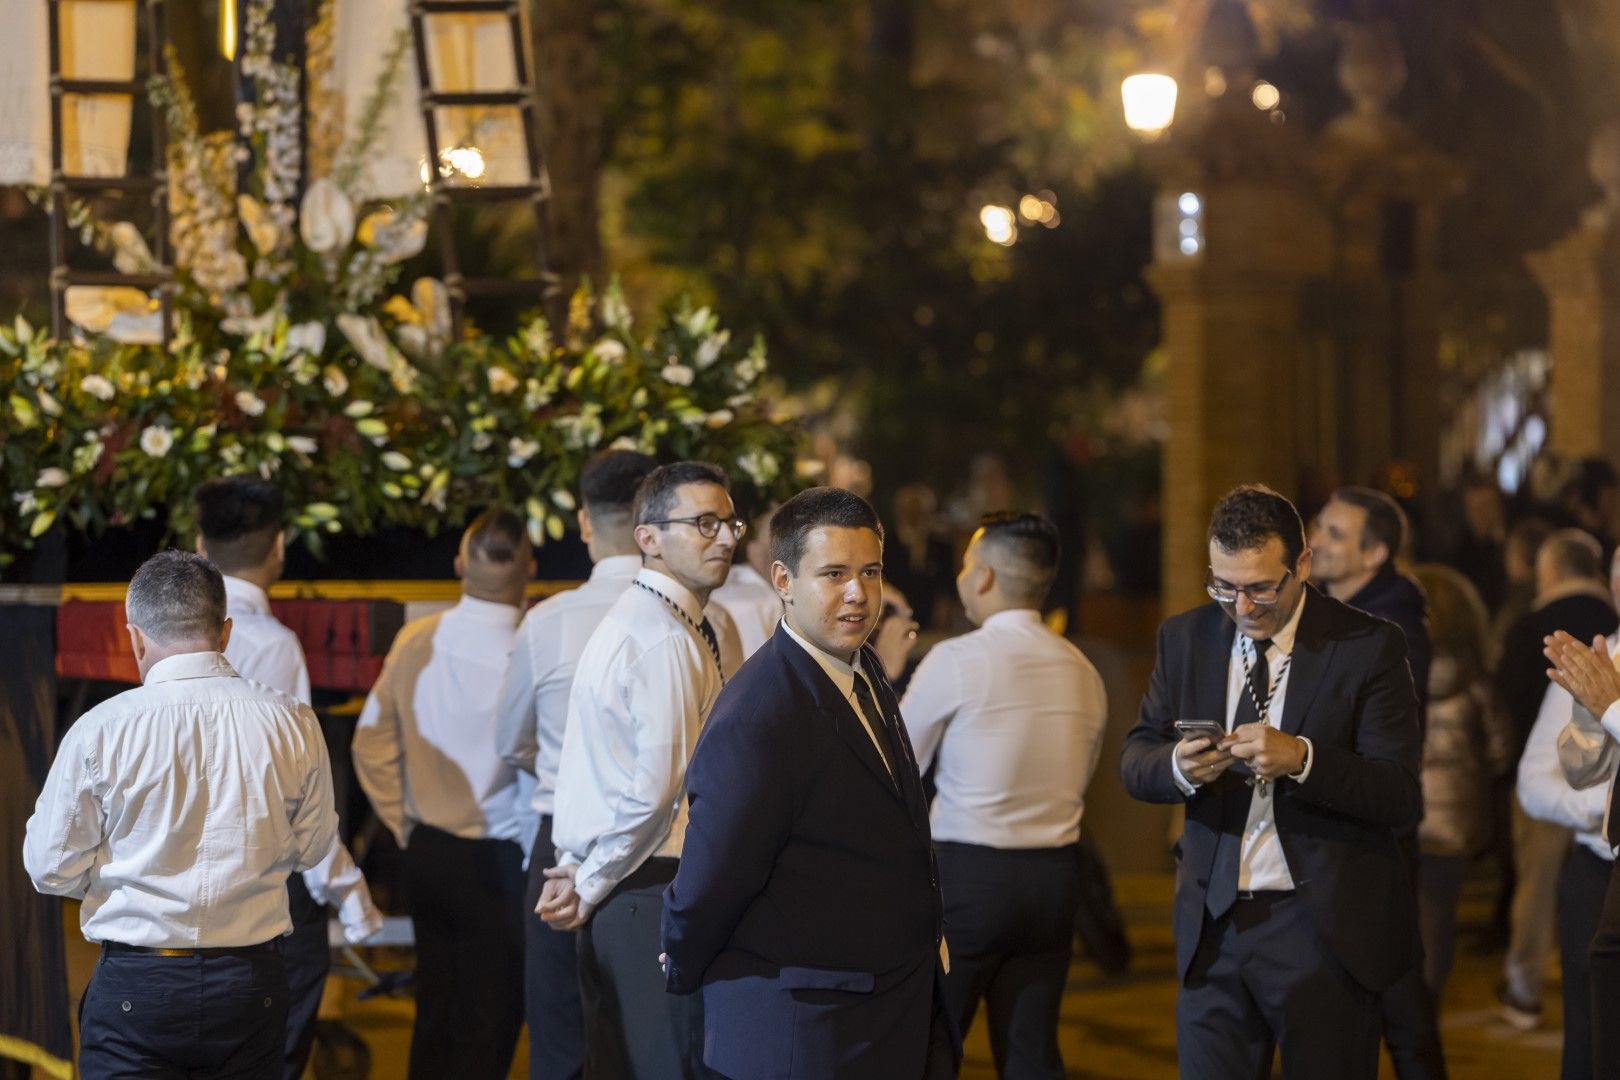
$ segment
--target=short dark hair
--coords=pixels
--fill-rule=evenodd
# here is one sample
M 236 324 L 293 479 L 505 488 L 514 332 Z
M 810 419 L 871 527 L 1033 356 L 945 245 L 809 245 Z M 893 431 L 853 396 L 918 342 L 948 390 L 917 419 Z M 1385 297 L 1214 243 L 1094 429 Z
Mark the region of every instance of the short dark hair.
M 1538 561 L 1545 552 L 1552 559 L 1565 579 L 1602 579 L 1604 575 L 1602 564 L 1602 548 L 1600 542 L 1588 532 L 1577 528 L 1564 528 L 1550 533 L 1542 542 L 1537 552 Z
M 771 554 L 773 562 L 781 562 L 797 576 L 809 533 L 819 527 L 865 528 L 875 532 L 881 543 L 885 531 L 877 513 L 868 501 L 855 493 L 841 488 L 822 486 L 802 491 L 779 506 L 770 518 Z
M 1384 544 L 1391 564 L 1403 549 L 1409 528 L 1406 514 L 1391 496 L 1375 489 L 1359 486 L 1347 486 L 1337 489 L 1332 495 L 1330 501 L 1337 501 L 1362 509 L 1366 515 L 1359 544 L 1364 550 L 1376 544 Z
M 633 504 L 633 521 L 637 526 L 666 518 L 675 505 L 678 488 L 691 484 L 712 484 L 729 492 L 729 481 L 725 472 L 712 463 L 693 461 L 681 461 L 658 467 L 646 475 L 637 488 Z
M 1285 564 L 1291 568 L 1296 565 L 1305 547 L 1304 526 L 1298 511 L 1291 502 L 1270 487 L 1258 484 L 1245 484 L 1232 489 L 1218 501 L 1212 512 L 1207 538 L 1224 551 L 1230 553 L 1260 549 L 1274 536 L 1283 543 Z
M 580 491 L 582 504 L 594 515 L 619 513 L 629 517 L 639 485 L 657 466 L 653 458 L 637 451 L 608 449 L 598 452 L 587 461 L 580 475 Z
M 132 577 L 125 599 L 125 618 L 159 644 L 217 640 L 226 618 L 227 601 L 222 574 L 214 564 L 202 555 L 169 549 L 155 555 L 142 564 Z
M 470 523 L 464 535 L 468 552 L 486 563 L 511 564 L 529 544 L 524 519 L 515 512 L 505 507 L 489 507 Z
M 1509 529 L 1505 543 L 1505 552 L 1517 555 L 1526 563 L 1533 562 L 1541 545 L 1554 531 L 1554 526 L 1543 517 L 1532 516 L 1521 519 Z
M 229 573 L 253 569 L 261 565 L 269 554 L 283 526 L 284 502 L 281 492 L 274 484 L 255 476 L 240 475 L 210 479 L 195 491 L 194 500 L 198 528 L 206 554 L 221 571 Z
M 1043 514 L 1023 512 L 1002 512 L 986 515 L 981 521 L 980 547 L 988 556 L 1003 584 L 1004 590 L 1015 599 L 1037 604 L 1044 599 L 1056 574 L 1061 551 L 1061 538 L 1057 526 Z

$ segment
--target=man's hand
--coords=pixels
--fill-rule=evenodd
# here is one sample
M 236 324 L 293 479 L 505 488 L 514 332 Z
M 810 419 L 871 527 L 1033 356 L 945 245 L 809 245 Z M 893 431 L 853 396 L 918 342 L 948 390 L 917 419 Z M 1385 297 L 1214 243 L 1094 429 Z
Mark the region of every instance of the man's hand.
M 535 911 L 547 924 L 560 931 L 574 930 L 582 926 L 588 921 L 594 907 L 580 899 L 573 883 L 578 866 L 569 865 L 547 868 L 543 872 L 546 879 Z
M 1553 666 L 1547 672 L 1548 678 L 1563 688 L 1596 716 L 1601 717 L 1611 704 L 1620 699 L 1620 677 L 1609 654 L 1607 642 L 1602 636 L 1596 637 L 1589 648 L 1564 631 L 1558 631 L 1544 639 L 1544 653 Z
M 1220 746 L 1234 757 L 1247 761 L 1254 774 L 1264 780 L 1271 781 L 1299 773 L 1304 768 L 1306 748 L 1303 741 L 1278 729 L 1257 721 L 1241 725 L 1222 740 Z
M 1175 751 L 1175 758 L 1182 775 L 1189 783 L 1199 786 L 1213 782 L 1232 765 L 1233 756 L 1224 750 L 1216 748 L 1212 739 L 1206 736 L 1180 740 Z

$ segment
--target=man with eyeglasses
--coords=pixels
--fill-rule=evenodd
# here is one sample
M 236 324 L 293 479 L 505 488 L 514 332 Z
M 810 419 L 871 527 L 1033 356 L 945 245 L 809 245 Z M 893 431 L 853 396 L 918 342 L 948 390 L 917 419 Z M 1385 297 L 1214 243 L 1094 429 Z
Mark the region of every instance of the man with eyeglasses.
M 1415 694 L 1399 629 L 1324 596 L 1309 585 L 1312 558 L 1294 505 L 1263 485 L 1244 485 L 1216 505 L 1209 526 L 1209 604 L 1174 617 L 1161 625 L 1154 673 L 1120 760 L 1125 786 L 1136 799 L 1186 805 L 1173 913 L 1178 971 L 1177 1037 L 1182 1078 L 1245 1079 L 1268 1074 L 1273 1053 L 1280 1047 L 1284 1075 L 1325 1080 L 1371 1080 L 1378 1075 L 1379 994 L 1417 965 L 1421 956 L 1412 890 L 1396 839 L 1422 812 L 1418 772 L 1421 743 Z M 1224 735 L 1181 735 L 1177 723 L 1211 721 Z
M 578 929 L 579 974 L 586 1033 L 585 1075 L 635 1080 L 659 1080 L 708 1076 L 703 1064 L 701 999 L 667 994 L 658 963 L 663 887 L 675 877 L 686 833 L 685 779 L 698 734 L 725 681 L 719 639 L 704 610 L 712 591 L 726 580 L 734 548 L 747 529 L 735 514 L 725 473 L 711 464 L 683 461 L 651 471 L 636 490 L 631 517 L 642 568 L 590 636 L 575 668 L 559 760 L 552 824 L 558 865 L 548 871 L 537 912 L 559 930 Z

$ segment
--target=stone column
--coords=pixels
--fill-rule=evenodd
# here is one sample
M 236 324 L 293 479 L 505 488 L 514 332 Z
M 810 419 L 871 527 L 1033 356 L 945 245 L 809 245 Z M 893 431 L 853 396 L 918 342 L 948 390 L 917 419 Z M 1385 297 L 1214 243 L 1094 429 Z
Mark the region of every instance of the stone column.
M 1580 225 L 1551 247 L 1528 257 L 1529 266 L 1549 299 L 1549 341 L 1552 363 L 1548 392 L 1549 449 L 1572 458 L 1597 454 L 1620 462 L 1620 227 L 1620 128 L 1609 127 L 1595 137 L 1590 161 L 1593 177 L 1605 191 L 1605 203 L 1588 212 Z

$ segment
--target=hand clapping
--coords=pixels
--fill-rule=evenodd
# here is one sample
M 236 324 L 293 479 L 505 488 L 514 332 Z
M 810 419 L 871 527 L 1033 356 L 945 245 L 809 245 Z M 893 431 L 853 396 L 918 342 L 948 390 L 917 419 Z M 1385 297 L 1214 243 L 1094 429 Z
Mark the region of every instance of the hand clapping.
M 1620 672 L 1616 672 L 1605 638 L 1595 637 L 1591 646 L 1586 646 L 1564 631 L 1558 631 L 1544 639 L 1544 653 L 1553 666 L 1547 672 L 1548 678 L 1563 688 L 1595 715 L 1601 717 L 1611 704 L 1620 699 Z

